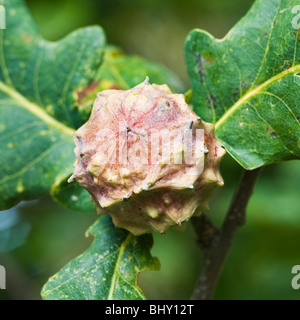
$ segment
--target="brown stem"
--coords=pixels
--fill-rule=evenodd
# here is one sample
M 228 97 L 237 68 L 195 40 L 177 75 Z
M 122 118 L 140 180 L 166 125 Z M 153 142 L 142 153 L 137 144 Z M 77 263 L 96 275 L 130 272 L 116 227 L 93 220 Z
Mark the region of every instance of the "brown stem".
M 244 170 L 241 179 L 234 195 L 222 226 L 219 231 L 216 229 L 205 215 L 193 219 L 192 223 L 198 236 L 198 242 L 203 252 L 203 259 L 199 277 L 194 291 L 191 298 L 193 300 L 207 300 L 212 299 L 216 285 L 224 263 L 229 251 L 233 239 L 239 227 L 240 227 L 245 223 L 246 215 L 246 207 L 251 196 L 258 176 L 260 172 L 260 168 L 250 171 Z

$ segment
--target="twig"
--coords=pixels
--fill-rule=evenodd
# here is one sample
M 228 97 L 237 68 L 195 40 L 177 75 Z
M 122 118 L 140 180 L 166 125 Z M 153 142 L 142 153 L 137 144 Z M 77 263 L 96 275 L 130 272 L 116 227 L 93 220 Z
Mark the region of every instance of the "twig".
M 246 215 L 246 207 L 251 196 L 258 176 L 261 170 L 260 168 L 252 171 L 244 171 L 229 208 L 222 226 L 219 231 L 216 229 L 205 215 L 193 219 L 192 222 L 198 237 L 198 242 L 203 252 L 203 259 L 199 277 L 195 289 L 191 298 L 193 300 L 207 300 L 212 299 L 216 285 L 224 263 L 229 251 L 233 239 L 239 227 L 240 227 L 245 223 Z

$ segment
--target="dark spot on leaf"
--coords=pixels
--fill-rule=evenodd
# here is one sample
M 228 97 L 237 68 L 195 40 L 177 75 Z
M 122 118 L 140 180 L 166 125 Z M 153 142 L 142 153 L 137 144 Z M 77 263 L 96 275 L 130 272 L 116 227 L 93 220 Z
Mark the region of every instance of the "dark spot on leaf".
M 266 129 L 266 133 L 267 132 L 273 137 L 277 137 L 277 134 L 273 131 L 271 127 L 267 127 Z
M 88 86 L 81 90 L 82 91 L 77 92 L 78 102 L 80 105 L 84 99 L 90 94 L 94 94 L 95 90 L 97 87 L 99 83 L 100 82 L 94 81 L 88 85 Z
M 238 92 L 234 92 L 233 95 L 234 99 L 237 99 L 239 97 L 239 93 Z
M 114 84 L 110 86 L 109 89 L 114 90 L 119 90 L 123 89 L 119 86 L 115 84 Z
M 244 81 L 242 81 L 241 84 L 241 88 L 244 89 L 248 89 L 249 85 L 249 84 Z
M 196 54 L 195 57 L 196 62 L 197 66 L 198 73 L 200 78 L 200 82 L 203 83 L 204 78 L 204 74 L 203 59 L 201 54 Z
M 263 32 L 263 36 L 268 39 L 269 38 L 269 34 L 267 32 Z
M 217 104 L 215 96 L 210 93 L 208 97 L 207 98 L 207 103 L 208 105 L 212 105 L 214 109 L 217 109 Z

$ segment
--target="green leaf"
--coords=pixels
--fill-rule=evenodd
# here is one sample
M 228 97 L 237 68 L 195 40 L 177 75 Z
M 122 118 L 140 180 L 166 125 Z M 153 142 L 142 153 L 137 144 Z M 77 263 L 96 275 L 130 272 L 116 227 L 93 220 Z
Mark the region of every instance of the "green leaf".
M 184 92 L 184 87 L 178 76 L 164 66 L 144 59 L 134 55 L 126 55 L 117 47 L 110 45 L 106 47 L 103 64 L 101 66 L 93 82 L 89 88 L 79 93 L 79 99 L 81 106 L 85 106 L 86 110 L 91 110 L 91 106 L 94 100 L 96 93 L 103 90 L 112 89 L 120 89 L 127 90 L 137 85 L 145 80 L 146 76 L 149 76 L 151 83 L 162 84 L 166 84 L 175 92 Z
M 88 230 L 87 234 L 95 237 L 94 241 L 90 247 L 82 254 L 70 262 L 49 280 L 42 289 L 42 299 L 61 300 L 133 300 L 146 299 L 137 284 L 137 275 L 142 271 L 148 269 L 158 270 L 160 265 L 158 260 L 150 255 L 150 250 L 153 244 L 153 240 L 152 235 L 145 235 L 136 237 L 123 229 L 115 228 L 109 216 L 103 216 Z
M 78 97 L 77 92 L 88 86 L 94 77 L 101 63 L 105 40 L 103 31 L 98 27 L 85 28 L 74 32 L 58 42 L 50 42 L 43 39 L 22 0 L 10 0 L 2 2 L 6 10 L 6 30 L 0 30 L 0 148 L 1 152 L 0 165 L 1 169 L 0 178 L 0 209 L 6 209 L 21 200 L 35 198 L 48 192 L 54 183 L 70 175 L 72 171 L 72 165 L 74 161 L 72 132 L 86 120 L 78 107 Z
M 106 88 L 110 84 L 121 89 L 129 89 L 144 81 L 146 76 L 149 76 L 151 83 L 162 84 L 166 84 L 175 92 L 180 92 L 184 90 L 183 85 L 178 76 L 164 66 L 157 63 L 151 62 L 134 55 L 126 55 L 118 48 L 110 46 L 106 50 L 104 58 L 104 62 L 99 71 L 96 78 L 102 82 L 102 90 Z
M 221 40 L 216 39 L 206 32 L 199 30 L 194 30 L 188 35 L 185 46 L 187 64 L 193 91 L 193 99 L 194 109 L 204 120 L 215 123 L 217 137 L 224 145 L 230 154 L 246 169 L 253 169 L 261 166 L 280 161 L 300 158 L 300 127 L 299 123 L 300 115 L 300 35 L 299 30 L 294 30 L 292 22 L 296 15 L 292 10 L 295 5 L 295 0 L 266 0 L 256 1 L 246 16 Z
M 85 212 L 89 212 L 97 210 L 94 203 L 91 199 L 91 197 L 87 190 L 82 187 L 77 183 L 69 183 L 64 178 L 63 180 L 52 186 L 50 194 L 55 201 L 63 206 L 76 211 Z

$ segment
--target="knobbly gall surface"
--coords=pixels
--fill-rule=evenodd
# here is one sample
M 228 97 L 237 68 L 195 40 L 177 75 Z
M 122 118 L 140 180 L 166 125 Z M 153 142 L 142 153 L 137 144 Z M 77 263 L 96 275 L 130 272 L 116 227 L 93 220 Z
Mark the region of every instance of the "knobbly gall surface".
M 213 132 L 214 126 L 201 120 L 187 105 L 182 94 L 172 94 L 167 85 L 151 85 L 147 77 L 144 82 L 129 90 L 108 90 L 100 92 L 95 100 L 90 119 L 74 133 L 76 161 L 73 175 L 68 181 L 76 181 L 89 191 L 100 213 L 111 215 L 115 225 L 138 235 L 155 230 L 164 233 L 169 226 L 180 225 L 189 219 L 193 214 L 208 210 L 208 199 L 216 188 L 224 184 L 219 172 L 219 163 L 225 152 L 215 138 Z

